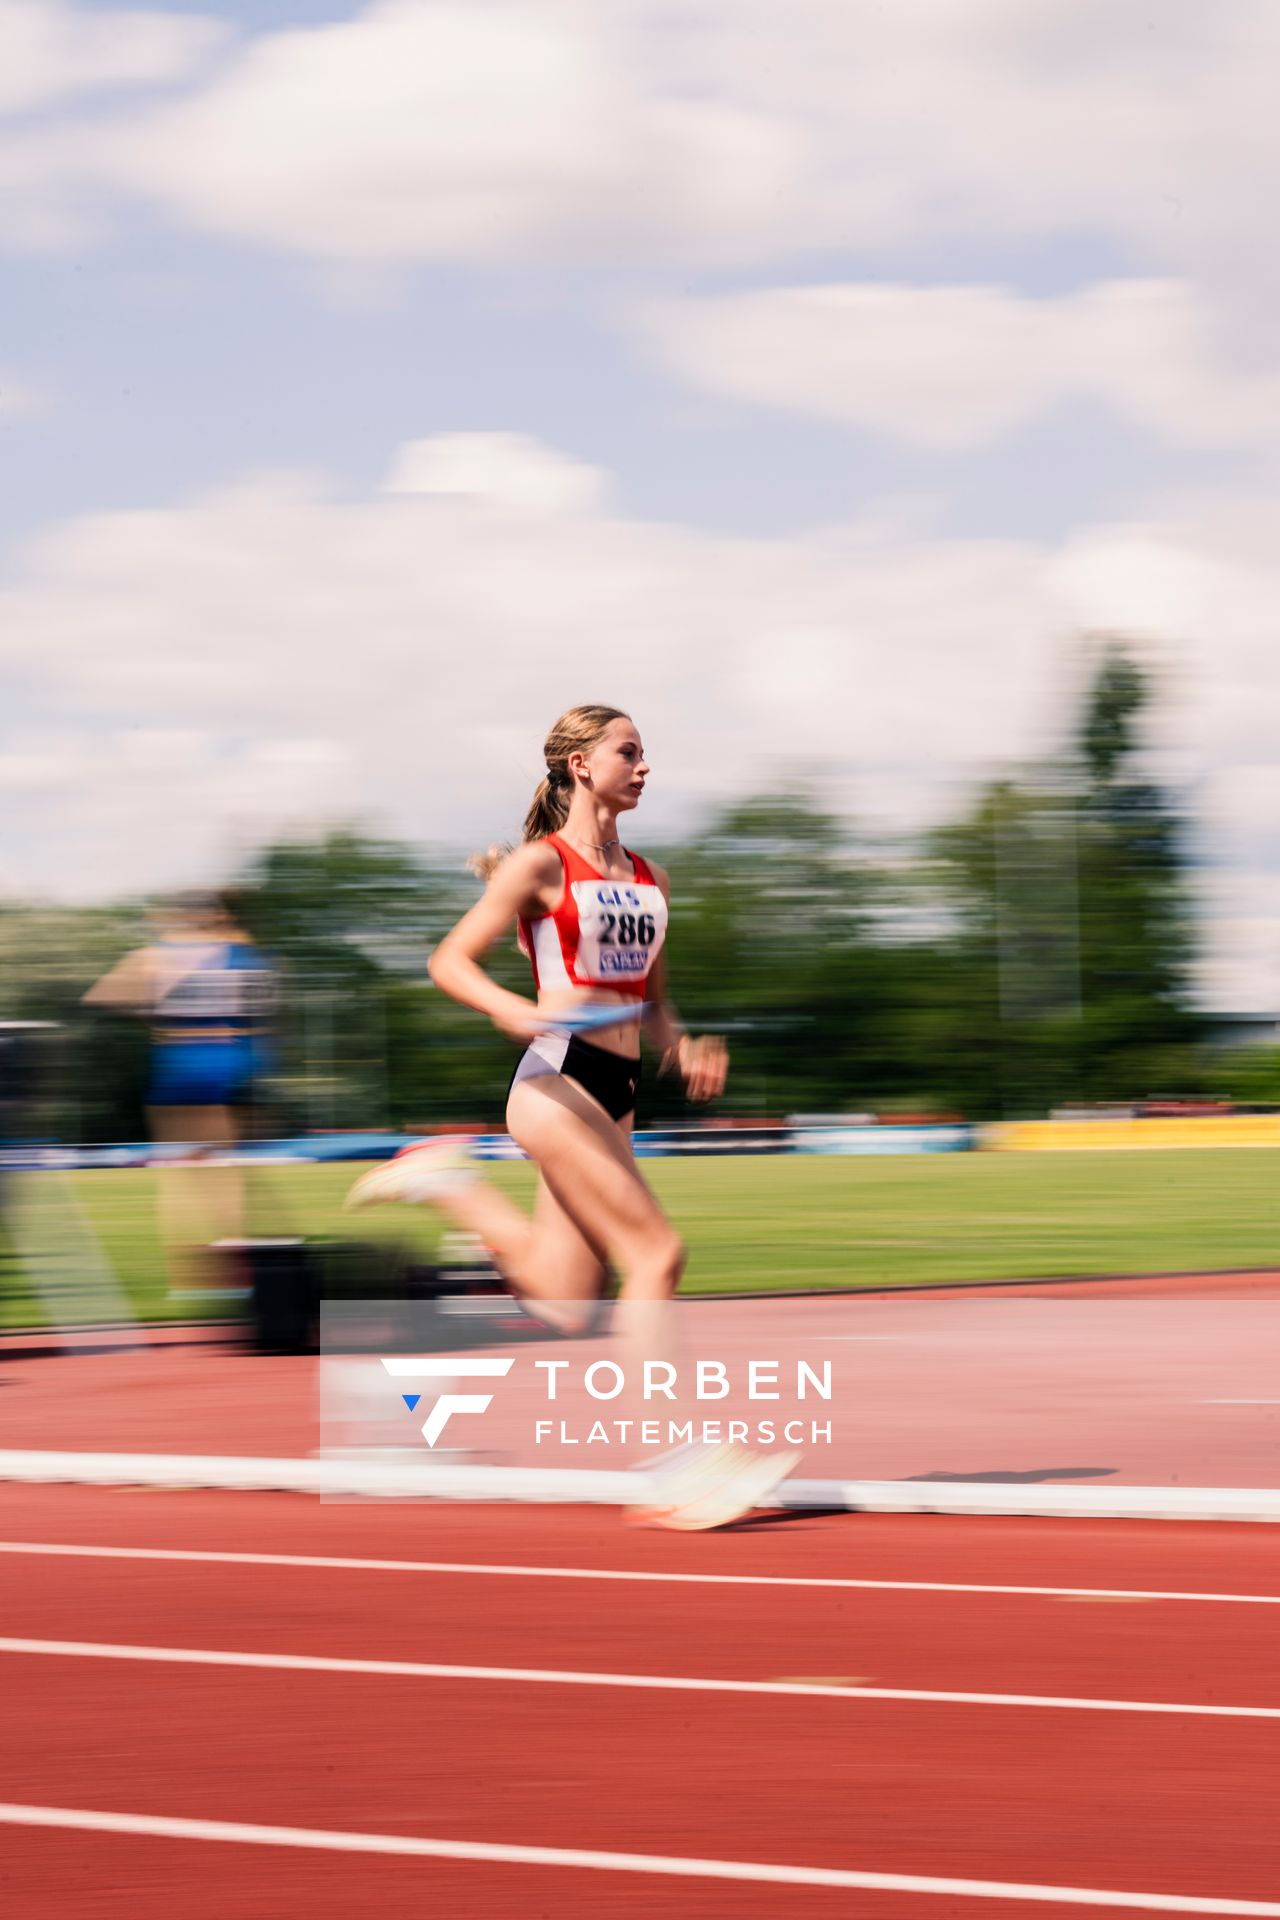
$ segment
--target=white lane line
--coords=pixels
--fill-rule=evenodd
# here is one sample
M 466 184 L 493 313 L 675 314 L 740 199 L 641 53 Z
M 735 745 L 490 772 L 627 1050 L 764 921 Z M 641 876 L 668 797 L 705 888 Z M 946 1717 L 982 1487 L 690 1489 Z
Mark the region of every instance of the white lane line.
M 1244 1594 L 1174 1590 L 1123 1589 L 808 1576 L 787 1576 L 531 1565 L 516 1563 L 478 1563 L 231 1551 L 15 1541 L 0 1541 L 0 1553 L 259 1567 L 449 1575 L 757 1587 L 768 1589 L 802 1589 L 984 1594 L 1026 1597 L 1136 1600 L 1237 1605 L 1280 1606 L 1280 1594 Z
M 19 1483 L 286 1491 L 315 1495 L 444 1498 L 631 1506 L 643 1491 L 646 1476 L 618 1468 L 525 1467 L 325 1455 L 289 1458 L 128 1454 L 0 1448 L 0 1480 Z M 809 1480 L 789 1477 L 771 1498 L 771 1505 L 802 1511 L 819 1508 L 870 1513 L 936 1513 L 1280 1524 L 1280 1488 L 1155 1486 L 1103 1483 Z
M 1152 1714 L 1239 1719 L 1280 1720 L 1280 1707 L 1118 1700 L 1105 1698 L 838 1685 L 798 1681 L 759 1681 L 586 1670 L 539 1669 L 141 1645 L 2 1636 L 0 1653 L 27 1655 L 395 1677 L 766 1696 L 830 1698 L 845 1701 L 874 1700 Z
M 0 1802 L 0 1824 L 159 1838 L 272 1846 L 371 1855 L 424 1858 L 809 1887 L 894 1892 L 1190 1914 L 1241 1916 L 1251 1920 L 1278 1920 L 1280 1904 L 1271 1902 L 904 1874 L 574 1848 L 558 1848 L 108 1812 Z

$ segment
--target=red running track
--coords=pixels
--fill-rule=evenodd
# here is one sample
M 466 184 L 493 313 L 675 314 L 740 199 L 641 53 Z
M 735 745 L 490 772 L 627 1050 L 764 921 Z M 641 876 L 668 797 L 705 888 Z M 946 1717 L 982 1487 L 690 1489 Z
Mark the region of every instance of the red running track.
M 833 1442 L 807 1450 L 803 1478 L 877 1480 L 934 1479 L 1275 1488 L 1280 1467 L 1280 1409 L 1273 1360 L 1280 1338 L 1280 1285 L 1275 1274 L 944 1293 L 813 1297 L 741 1303 L 689 1300 L 686 1325 L 713 1329 L 731 1361 L 764 1332 L 776 1357 L 821 1355 L 834 1366 Z M 207 1345 L 55 1359 L 0 1356 L 0 1449 L 307 1458 L 317 1446 L 320 1369 L 310 1357 L 269 1358 Z M 531 1448 L 532 1414 L 550 1410 L 536 1395 L 535 1350 L 513 1351 L 517 1368 L 468 1444 L 477 1463 L 576 1467 L 619 1464 L 578 1447 Z M 416 1423 L 369 1361 L 385 1392 L 389 1425 L 377 1444 L 421 1447 Z M 325 1445 L 369 1444 L 368 1407 L 350 1434 L 329 1403 Z
M 997 1882 L 1276 1902 L 1280 1868 L 1274 1811 L 1280 1720 L 1144 1713 L 1141 1702 L 1280 1708 L 1280 1606 L 1233 1603 L 1227 1595 L 1280 1596 L 1280 1540 L 1271 1527 L 805 1516 L 709 1537 L 631 1533 L 595 1512 L 326 1506 L 290 1496 L 0 1488 L 0 1542 L 508 1565 L 553 1571 L 509 1575 L 0 1553 L 0 1633 L 9 1638 L 720 1680 L 842 1680 L 847 1691 L 805 1696 L 207 1666 L 3 1651 L 0 1668 L 10 1734 L 0 1766 L 0 1799 L 30 1805 L 538 1847 L 603 1850 Z M 441 1914 L 814 1916 L 1064 1915 L 1082 1910 L 1053 1899 L 984 1900 L 948 1891 L 827 1890 L 560 1866 L 354 1856 L 197 1840 L 2 1827 L 2 1889 L 19 1915 L 147 1920 L 179 1902 L 190 1916 L 348 1916 L 406 1903 Z M 1134 1703 L 1135 1711 L 859 1697 L 858 1687 L 1070 1696 Z M 721 1584 L 722 1576 L 1088 1588 L 1092 1594 L 907 1591 L 885 1587 Z M 688 1575 L 687 1581 L 577 1578 L 557 1569 Z

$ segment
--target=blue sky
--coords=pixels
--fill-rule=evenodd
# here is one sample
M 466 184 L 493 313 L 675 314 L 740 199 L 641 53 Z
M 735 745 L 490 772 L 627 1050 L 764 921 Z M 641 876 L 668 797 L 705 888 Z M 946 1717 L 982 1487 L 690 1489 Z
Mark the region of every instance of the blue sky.
M 653 827 L 689 825 L 719 798 L 801 765 L 841 806 L 907 830 L 960 802 L 975 780 L 1052 742 L 1075 634 L 1123 630 L 1161 666 L 1169 696 L 1152 732 L 1153 763 L 1201 818 L 1209 996 L 1232 1004 L 1280 1001 L 1280 767 L 1274 749 L 1275 468 L 1280 430 L 1266 180 L 1280 168 L 1270 112 L 1280 45 L 1262 0 L 1152 11 L 1124 0 L 1007 1 L 714 0 L 675 9 L 652 0 L 384 0 L 377 5 L 73 7 L 61 0 L 0 0 L 0 455 L 11 478 L 0 513 L 1 887 L 82 898 L 224 870 L 259 832 L 346 815 L 442 840 L 511 831 L 556 707 L 587 696 L 633 705 L 660 758 Z
M 521 431 L 614 472 L 622 505 L 635 515 L 724 532 L 771 535 L 845 521 L 887 496 L 927 498 L 940 536 L 1053 540 L 1102 516 L 1114 518 L 1159 486 L 1230 484 L 1250 463 L 1235 451 L 1159 447 L 1105 404 L 1066 402 L 991 446 L 924 452 L 877 433 L 676 388 L 626 335 L 628 308 L 695 283 L 688 273 L 526 272 L 413 265 L 362 292 L 300 260 L 174 232 L 166 222 L 134 218 L 110 246 L 87 245 L 65 256 L 10 259 L 5 268 L 5 359 L 50 396 L 46 411 L 10 424 L 7 448 L 23 477 L 2 511 L 7 543 L 66 513 L 153 505 L 257 467 L 317 465 L 360 494 L 378 485 L 389 449 L 407 433 Z M 1038 242 L 978 250 L 966 273 L 1038 298 L 1076 291 L 1108 272 L 1108 248 L 1066 238 L 1059 251 Z M 806 264 L 806 285 L 874 279 L 880 262 L 826 257 Z M 962 263 L 942 257 L 892 262 L 895 281 L 926 286 L 946 283 Z M 699 291 L 730 293 L 787 283 L 761 270 L 697 277 Z

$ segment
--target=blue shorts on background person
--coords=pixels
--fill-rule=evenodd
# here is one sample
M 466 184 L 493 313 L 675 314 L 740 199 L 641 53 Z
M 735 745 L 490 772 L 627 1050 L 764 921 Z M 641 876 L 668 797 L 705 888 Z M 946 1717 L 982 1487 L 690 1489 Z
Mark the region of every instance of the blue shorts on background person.
M 269 1026 L 275 995 L 275 972 L 253 944 L 238 930 L 222 940 L 166 939 L 155 948 L 157 990 L 152 1004 L 153 1048 L 148 1104 L 153 1107 L 245 1107 L 253 1102 L 259 1081 L 272 1069 Z

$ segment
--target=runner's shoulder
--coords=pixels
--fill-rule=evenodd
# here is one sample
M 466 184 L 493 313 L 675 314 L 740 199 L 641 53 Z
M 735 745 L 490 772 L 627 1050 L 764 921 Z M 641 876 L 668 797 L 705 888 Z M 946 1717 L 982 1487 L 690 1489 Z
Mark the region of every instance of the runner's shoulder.
M 493 880 L 528 907 L 543 906 L 548 897 L 559 892 L 562 881 L 563 869 L 560 856 L 547 839 L 524 842 L 505 857 L 493 876 Z

